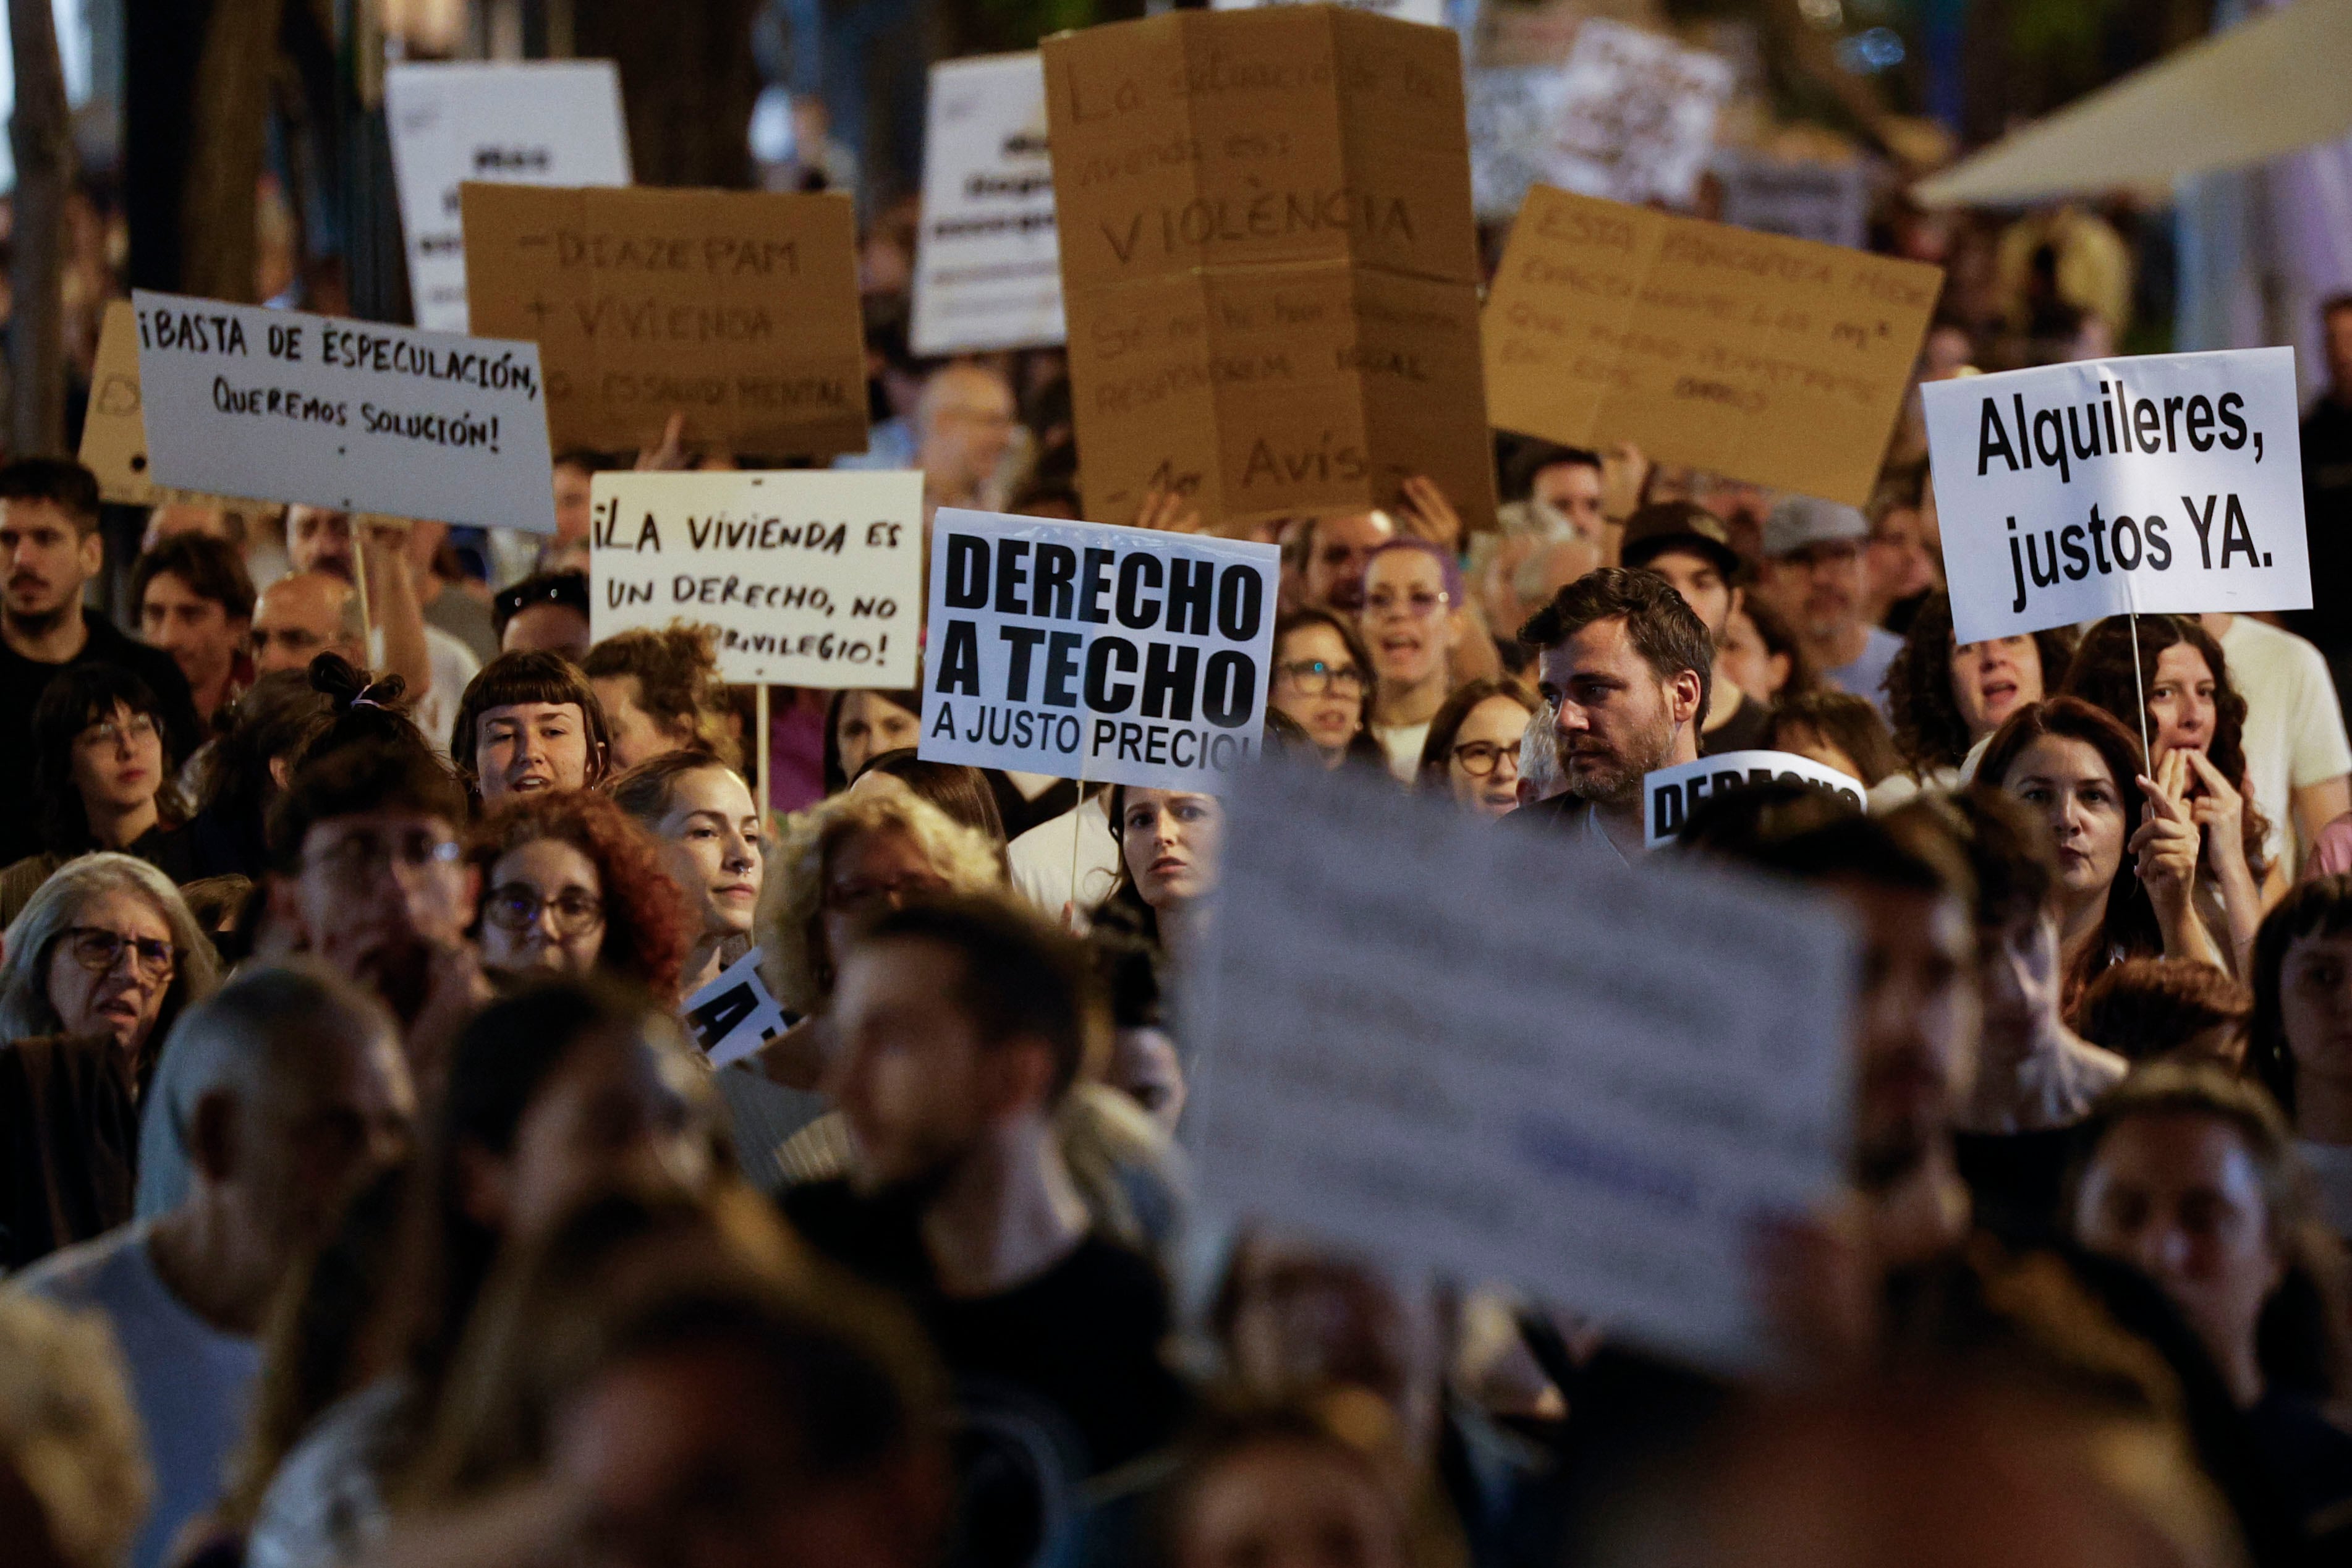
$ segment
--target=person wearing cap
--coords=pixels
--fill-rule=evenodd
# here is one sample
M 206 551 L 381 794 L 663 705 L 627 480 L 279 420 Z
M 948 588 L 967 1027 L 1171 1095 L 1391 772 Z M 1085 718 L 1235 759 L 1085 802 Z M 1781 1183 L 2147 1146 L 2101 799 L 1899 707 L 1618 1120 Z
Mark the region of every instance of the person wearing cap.
M 1822 684 L 1870 700 L 1885 717 L 1890 713 L 1883 682 L 1903 640 L 1864 620 L 1864 547 L 1871 529 L 1858 508 L 1816 497 L 1790 496 L 1775 505 L 1763 528 L 1764 566 L 1759 590 L 1794 623 L 1805 656 Z
M 1726 674 L 1724 656 L 1727 623 L 1743 601 L 1743 563 L 1730 544 L 1725 524 L 1703 507 L 1687 501 L 1667 501 L 1641 507 L 1626 520 L 1621 559 L 1626 568 L 1646 568 L 1664 575 L 1705 625 L 1715 651 L 1709 706 L 1702 723 L 1699 741 L 1701 755 L 1769 747 L 1771 708 L 1743 690 Z

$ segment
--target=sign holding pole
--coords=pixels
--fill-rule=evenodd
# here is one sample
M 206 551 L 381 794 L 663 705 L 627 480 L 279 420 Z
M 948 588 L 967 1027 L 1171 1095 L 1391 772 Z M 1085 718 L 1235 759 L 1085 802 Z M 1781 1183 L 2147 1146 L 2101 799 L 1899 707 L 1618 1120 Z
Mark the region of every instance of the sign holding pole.
M 901 688 L 914 684 L 918 658 L 921 582 L 921 476 L 917 472 L 616 472 L 595 475 L 591 487 L 591 628 L 593 638 L 682 621 L 715 628 L 719 674 L 730 685 Z
M 1131 785 L 1222 794 L 1259 752 L 1271 656 L 1280 558 L 1275 546 L 942 507 L 934 518 L 919 752 L 925 758 Z
M 132 296 L 139 334 L 139 387 L 152 477 L 159 485 L 215 494 L 552 533 L 555 529 L 548 428 L 539 353 L 533 343 L 467 337 L 142 290 Z
M 2261 349 L 2092 361 L 1924 384 L 1922 390 L 1957 637 L 1964 644 L 2117 614 L 2289 610 L 2311 606 L 2293 350 Z

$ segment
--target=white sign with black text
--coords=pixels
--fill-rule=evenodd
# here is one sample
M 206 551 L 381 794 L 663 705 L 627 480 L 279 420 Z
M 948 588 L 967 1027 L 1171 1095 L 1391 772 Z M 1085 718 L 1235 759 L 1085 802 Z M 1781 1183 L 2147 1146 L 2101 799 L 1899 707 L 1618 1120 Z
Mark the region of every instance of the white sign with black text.
M 1133 528 L 943 508 L 934 517 L 919 752 L 925 758 L 1139 786 L 1221 794 L 1259 752 L 1280 570 L 1276 546 Z
M 429 329 L 464 332 L 468 319 L 459 191 L 465 181 L 569 186 L 622 186 L 632 181 L 618 75 L 611 60 L 397 63 L 384 70 L 385 111 L 416 324 Z
M 1065 340 L 1059 255 L 1041 58 L 1032 52 L 940 62 L 931 68 L 921 227 L 919 240 L 911 328 L 912 350 L 924 356 L 1061 344 Z
M 682 1010 L 683 1019 L 712 1066 L 723 1068 L 751 1054 L 787 1028 L 785 1009 L 771 996 L 758 969 L 762 949 L 753 947 L 711 981 L 685 1000 Z
M 1707 800 L 1764 783 L 1786 782 L 1823 789 L 1849 802 L 1857 812 L 1866 810 L 1865 785 L 1853 777 L 1799 755 L 1769 749 L 1749 749 L 1719 754 L 1650 772 L 1644 776 L 1644 846 L 1653 851 L 1673 842 L 1687 821 Z
M 1690 202 L 1711 150 L 1717 115 L 1734 81 L 1731 68 L 1720 56 L 1683 47 L 1670 37 L 1595 16 L 1580 24 L 1566 68 L 1547 167 L 1549 182 L 1572 193 L 1640 204 L 1654 200 L 1678 205 Z
M 538 346 L 532 342 L 473 338 L 142 290 L 132 296 L 139 333 L 139 373 L 150 476 L 158 485 L 213 494 L 553 533 L 550 445 Z
M 591 482 L 591 634 L 599 642 L 619 631 L 684 622 L 715 627 L 720 676 L 730 685 L 902 688 L 913 685 L 918 660 L 921 584 L 921 475 L 911 471 L 605 472 Z
M 1851 1065 L 1846 1033 L 1856 959 L 1843 915 L 1820 898 L 1716 867 L 1669 859 L 1629 868 L 1576 839 L 1502 828 L 1369 778 L 1276 763 L 1250 771 L 1227 816 L 1223 889 L 1205 969 L 1192 1001 L 1197 1067 L 1188 1121 L 1203 1202 L 1232 1217 L 1318 1235 L 1408 1269 L 1510 1281 L 1621 1335 L 1724 1371 L 1752 1370 L 1771 1357 L 1748 1261 L 1759 1220 L 1810 1211 L 1843 1181 Z
M 2092 361 L 1928 383 L 1921 386 L 1957 638 L 1964 644 L 2126 612 L 2238 612 L 2308 608 L 2312 604 L 2299 450 L 2299 410 L 2293 350 L 2284 347 Z

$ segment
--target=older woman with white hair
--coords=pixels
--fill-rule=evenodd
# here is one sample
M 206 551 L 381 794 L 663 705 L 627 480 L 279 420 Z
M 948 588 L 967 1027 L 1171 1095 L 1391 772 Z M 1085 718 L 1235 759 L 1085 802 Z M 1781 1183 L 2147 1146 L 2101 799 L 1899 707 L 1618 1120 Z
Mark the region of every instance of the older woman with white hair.
M 163 1041 L 180 1011 L 216 988 L 219 966 L 213 947 L 172 883 L 151 863 L 124 853 L 99 852 L 70 860 L 37 889 L 0 940 L 0 1266 L 11 1270 L 131 1219 L 133 1207 L 139 1108 Z

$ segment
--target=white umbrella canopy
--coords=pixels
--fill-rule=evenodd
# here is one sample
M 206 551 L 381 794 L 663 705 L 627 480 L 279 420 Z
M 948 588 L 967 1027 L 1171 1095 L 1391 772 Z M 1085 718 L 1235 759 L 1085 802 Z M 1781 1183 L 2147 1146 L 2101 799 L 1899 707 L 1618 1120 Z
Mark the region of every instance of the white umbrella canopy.
M 2352 132 L 2352 0 L 2301 0 L 2182 49 L 2006 137 L 2000 142 L 1912 187 L 1923 206 L 2011 204 L 2064 194 L 2168 183 L 2179 177 L 2251 164 Z

